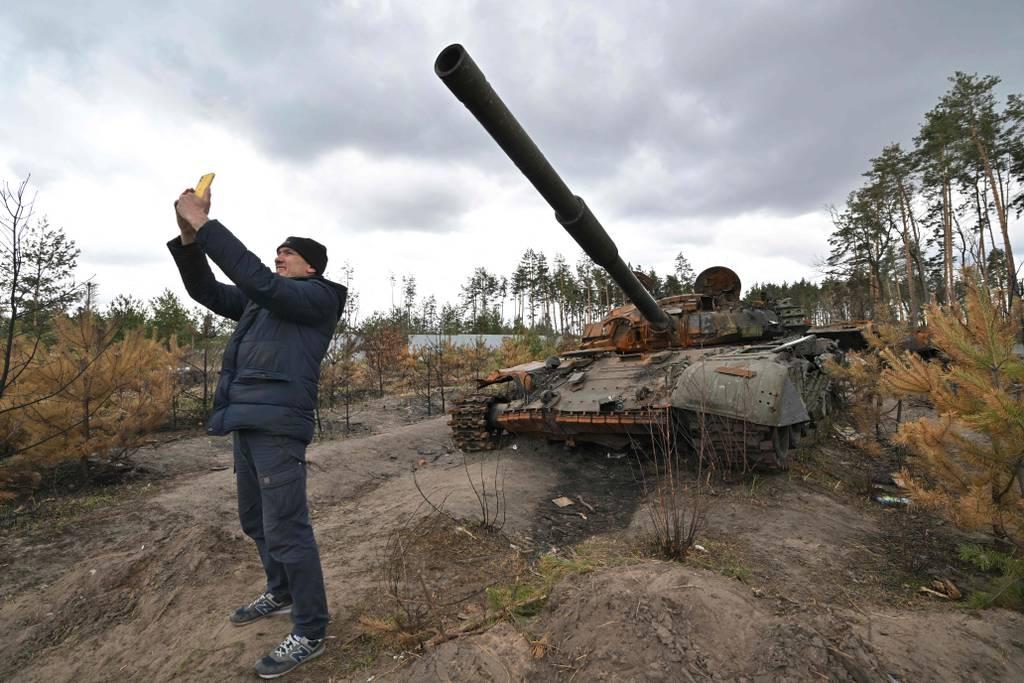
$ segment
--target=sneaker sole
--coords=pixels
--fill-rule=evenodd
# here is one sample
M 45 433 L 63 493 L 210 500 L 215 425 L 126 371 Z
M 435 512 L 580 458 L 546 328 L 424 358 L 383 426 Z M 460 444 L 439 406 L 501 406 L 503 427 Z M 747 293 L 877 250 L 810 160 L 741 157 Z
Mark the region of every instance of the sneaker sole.
M 240 622 L 232 621 L 229 618 L 229 623 L 237 627 L 246 626 L 261 621 L 266 618 L 278 615 L 290 614 L 292 606 L 290 605 L 284 608 L 281 608 L 249 620 Z
M 257 673 L 258 677 L 265 680 L 278 678 L 286 675 L 294 671 L 301 666 L 323 654 L 327 647 L 324 646 L 310 654 L 306 659 L 287 670 L 279 673 L 267 674 Z

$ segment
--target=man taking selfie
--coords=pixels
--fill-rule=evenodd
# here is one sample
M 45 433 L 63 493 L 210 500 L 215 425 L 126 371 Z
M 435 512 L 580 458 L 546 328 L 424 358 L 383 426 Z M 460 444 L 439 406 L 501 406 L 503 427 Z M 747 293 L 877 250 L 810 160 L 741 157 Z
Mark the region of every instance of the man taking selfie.
M 291 613 L 292 630 L 279 646 L 256 663 L 256 673 L 263 678 L 275 678 L 322 654 L 329 615 L 319 554 L 308 513 L 305 450 L 313 435 L 321 363 L 345 304 L 347 288 L 322 278 L 327 264 L 327 249 L 313 238 L 289 237 L 278 247 L 272 272 L 219 221 L 209 219 L 210 193 L 188 189 L 174 202 L 180 235 L 167 243 L 190 297 L 218 315 L 238 321 L 226 348 L 207 432 L 212 435 L 233 434 L 239 516 L 244 533 L 254 540 L 266 575 L 266 585 L 261 595 L 229 616 L 230 623 L 242 627 L 276 614 Z M 208 261 L 215 263 L 233 284 L 217 282 Z

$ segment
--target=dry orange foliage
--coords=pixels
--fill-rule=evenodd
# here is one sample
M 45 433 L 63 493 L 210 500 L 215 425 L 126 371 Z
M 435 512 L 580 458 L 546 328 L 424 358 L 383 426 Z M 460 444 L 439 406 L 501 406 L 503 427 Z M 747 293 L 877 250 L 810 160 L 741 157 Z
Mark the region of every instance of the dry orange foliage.
M 110 459 L 120 457 L 138 445 L 145 434 L 155 429 L 165 421 L 171 402 L 173 357 L 158 341 L 146 338 L 140 330 L 129 331 L 121 340 L 116 340 L 117 329 L 86 311 L 73 318 L 63 317 L 54 321 L 52 342 L 3 397 L 4 416 L 13 441 L 15 455 L 4 460 L 0 469 L 0 492 L 38 479 L 25 474 L 46 469 L 69 460 L 79 460 L 84 465 L 89 458 Z
M 889 367 L 881 375 L 881 387 L 896 396 L 919 395 L 928 397 L 937 415 L 901 425 L 895 439 L 914 453 L 927 476 L 916 479 L 907 475 L 905 481 L 918 501 L 941 512 L 960 527 L 977 530 L 989 529 L 998 537 L 1024 549 L 1024 423 L 1024 402 L 1022 398 L 1024 359 L 1013 350 L 1022 328 L 1020 303 L 1007 315 L 974 280 L 968 277 L 964 304 L 945 307 L 930 306 L 928 315 L 933 343 L 947 358 L 927 361 L 908 353 L 882 352 Z

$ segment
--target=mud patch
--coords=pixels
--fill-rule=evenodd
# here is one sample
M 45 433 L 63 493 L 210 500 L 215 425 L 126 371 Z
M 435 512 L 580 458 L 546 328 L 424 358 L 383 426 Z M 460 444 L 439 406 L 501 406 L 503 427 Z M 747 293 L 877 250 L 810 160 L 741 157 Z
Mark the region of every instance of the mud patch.
M 558 444 L 549 444 L 529 439 L 522 439 L 516 444 L 521 453 L 540 458 L 549 458 L 557 469 L 557 482 L 536 494 L 537 503 L 532 516 L 534 521 L 521 539 L 537 555 L 569 547 L 595 535 L 620 531 L 629 527 L 643 499 L 644 494 L 634 456 L 616 454 L 609 458 L 607 449 L 584 446 L 568 449 Z M 567 499 L 570 503 L 563 506 L 553 503 L 554 499 Z

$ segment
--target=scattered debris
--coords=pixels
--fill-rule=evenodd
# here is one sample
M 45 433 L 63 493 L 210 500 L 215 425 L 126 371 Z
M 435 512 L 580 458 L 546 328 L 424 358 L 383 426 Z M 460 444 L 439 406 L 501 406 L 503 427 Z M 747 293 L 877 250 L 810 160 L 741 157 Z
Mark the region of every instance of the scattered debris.
M 550 644 L 549 635 L 545 633 L 539 640 L 530 641 L 531 651 L 532 657 L 535 659 L 540 659 L 544 657 Z
M 844 441 L 851 443 L 861 440 L 864 437 L 857 430 L 851 427 L 843 425 L 834 425 L 833 431 L 837 437 Z
M 482 608 L 478 605 L 474 603 L 467 603 L 463 610 L 456 614 L 456 618 L 462 621 L 466 621 L 472 618 L 478 617 L 482 611 Z
M 925 586 L 919 587 L 919 592 L 935 596 L 941 598 L 945 599 L 949 599 L 949 597 L 943 593 L 938 592 L 930 588 Z
M 888 476 L 875 478 L 872 482 L 872 489 L 871 500 L 886 506 L 899 507 L 910 505 L 911 501 L 902 472 L 897 472 Z
M 597 511 L 594 506 L 586 502 L 580 494 L 577 494 L 576 499 L 584 506 L 593 513 L 593 512 Z
M 575 504 L 570 498 L 563 496 L 551 500 L 551 502 L 561 508 Z
M 944 579 L 940 581 L 943 584 L 946 594 L 950 596 L 950 598 L 956 600 L 962 598 L 962 593 L 955 585 L 950 579 Z
M 959 600 L 962 596 L 961 592 L 949 579 L 936 579 L 932 581 L 930 586 L 921 586 L 918 591 L 939 598 L 950 600 Z
M 897 496 L 886 494 L 877 494 L 872 496 L 872 500 L 886 506 L 899 507 L 908 506 L 911 502 L 911 498 L 904 496 Z

